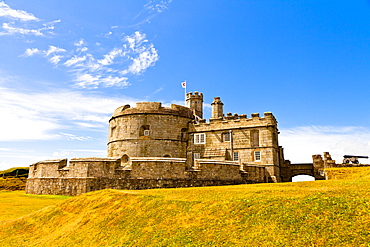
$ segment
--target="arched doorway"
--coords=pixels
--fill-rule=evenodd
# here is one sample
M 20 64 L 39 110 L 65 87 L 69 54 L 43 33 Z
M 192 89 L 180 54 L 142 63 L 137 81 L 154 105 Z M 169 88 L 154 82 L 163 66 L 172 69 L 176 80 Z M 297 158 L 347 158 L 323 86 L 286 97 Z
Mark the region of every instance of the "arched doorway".
M 312 175 L 301 174 L 300 175 L 296 175 L 292 177 L 292 182 L 296 182 L 311 181 L 315 181 L 315 177 L 311 176 Z

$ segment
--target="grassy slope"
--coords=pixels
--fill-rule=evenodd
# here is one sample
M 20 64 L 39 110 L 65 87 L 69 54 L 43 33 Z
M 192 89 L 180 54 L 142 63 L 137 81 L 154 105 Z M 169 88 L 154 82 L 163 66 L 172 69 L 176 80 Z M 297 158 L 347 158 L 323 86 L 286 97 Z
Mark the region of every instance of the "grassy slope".
M 15 219 L 29 214 L 51 205 L 55 205 L 71 197 L 68 196 L 57 196 L 37 195 L 25 194 L 25 191 L 0 191 L 0 221 L 4 220 Z
M 15 220 L 0 221 L 0 245 L 5 246 L 152 246 L 301 246 L 368 246 L 370 239 L 370 172 L 370 168 L 349 168 L 358 170 L 354 173 L 348 174 L 343 168 L 331 171 L 332 177 L 341 177 L 341 180 L 292 183 L 247 185 L 199 188 L 169 189 L 138 191 L 121 191 L 107 190 L 94 192 L 71 198 L 59 204 L 49 207 Z
M 0 175 L 1 175 L 13 172 L 14 171 L 19 169 L 22 170 L 27 170 L 28 172 L 29 168 L 30 167 L 15 167 L 11 168 L 8 168 L 10 169 L 0 171 Z
M 26 184 L 26 178 L 6 178 L 0 177 L 0 191 L 4 191 L 5 190 L 10 191 L 21 190 L 25 190 Z

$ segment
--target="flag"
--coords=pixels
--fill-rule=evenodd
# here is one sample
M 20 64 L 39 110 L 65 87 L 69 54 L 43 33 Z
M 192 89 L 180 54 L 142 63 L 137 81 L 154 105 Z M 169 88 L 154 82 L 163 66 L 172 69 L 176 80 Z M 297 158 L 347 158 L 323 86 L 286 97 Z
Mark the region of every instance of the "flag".
M 182 88 L 186 88 L 186 81 L 185 81 L 181 83 Z

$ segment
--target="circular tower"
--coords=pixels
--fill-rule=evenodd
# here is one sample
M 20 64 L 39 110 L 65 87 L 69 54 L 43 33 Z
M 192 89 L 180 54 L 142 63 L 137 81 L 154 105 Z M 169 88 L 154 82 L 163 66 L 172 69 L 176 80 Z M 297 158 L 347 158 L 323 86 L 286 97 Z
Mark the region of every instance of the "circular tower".
M 161 103 L 153 102 L 136 103 L 136 107 L 132 108 L 128 105 L 122 106 L 116 109 L 109 122 L 108 157 L 119 157 L 126 155 L 133 157 L 161 157 L 186 158 L 186 149 L 188 125 L 194 118 L 193 113 L 189 108 L 182 106 L 172 104 L 170 108 L 162 107 Z

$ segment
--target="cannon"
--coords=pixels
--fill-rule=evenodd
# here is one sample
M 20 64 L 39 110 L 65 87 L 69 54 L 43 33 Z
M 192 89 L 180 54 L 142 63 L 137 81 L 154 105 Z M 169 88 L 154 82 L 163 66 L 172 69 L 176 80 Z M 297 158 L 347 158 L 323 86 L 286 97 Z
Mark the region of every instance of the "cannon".
M 353 164 L 359 164 L 359 163 L 358 159 L 361 158 L 369 159 L 368 158 L 368 156 L 363 156 L 349 155 L 345 155 L 343 156 L 344 160 L 343 158 L 343 163 L 347 164 L 351 162 Z

